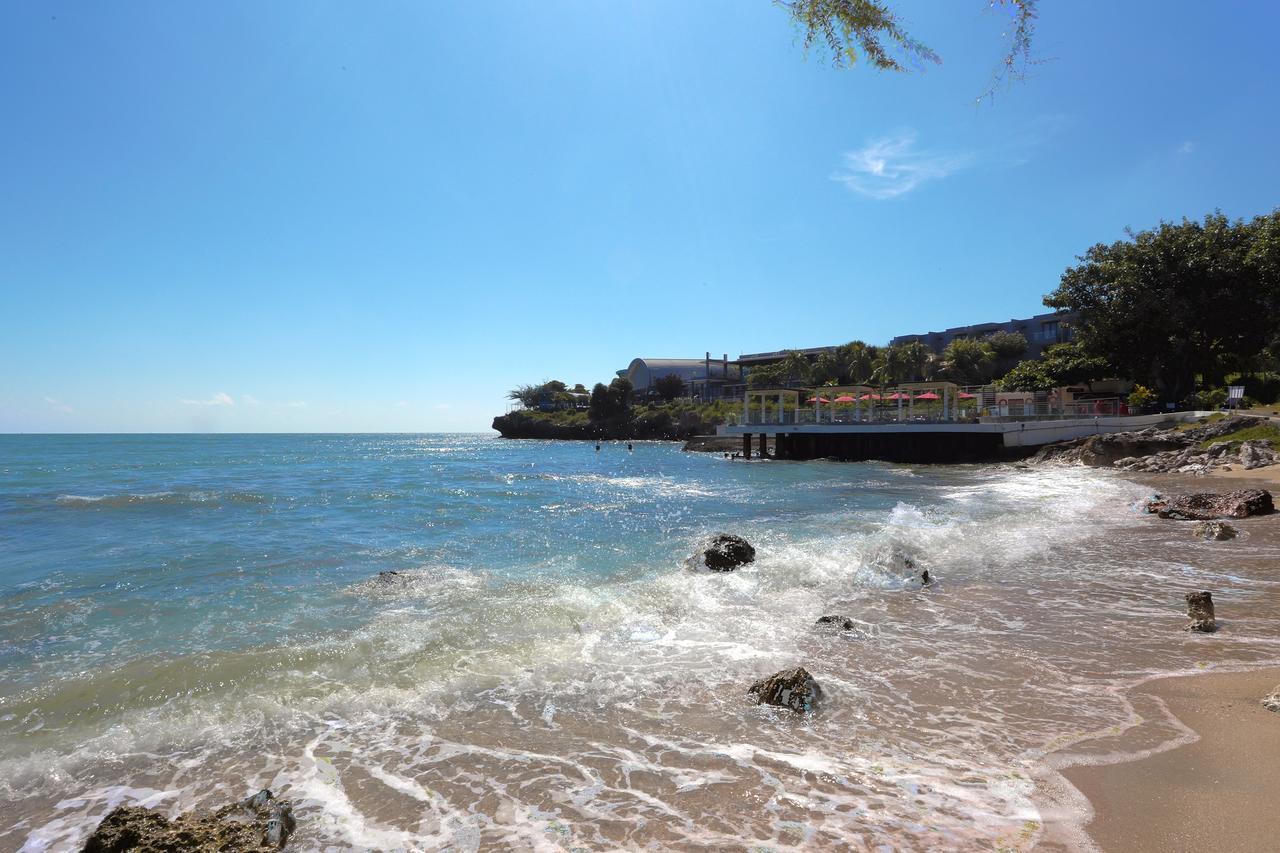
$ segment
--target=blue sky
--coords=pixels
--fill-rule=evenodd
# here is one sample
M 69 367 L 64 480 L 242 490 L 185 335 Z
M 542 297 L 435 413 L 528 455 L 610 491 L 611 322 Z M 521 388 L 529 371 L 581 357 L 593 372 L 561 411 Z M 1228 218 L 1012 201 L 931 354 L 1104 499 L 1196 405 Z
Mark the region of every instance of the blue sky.
M 943 55 L 942 66 L 910 75 L 832 69 L 821 55 L 805 57 L 784 12 L 765 0 L 432 3 L 218 2 L 50 3 L 0 8 L 0 364 L 0 431 L 485 430 L 512 385 L 551 378 L 591 385 L 638 356 L 696 357 L 838 343 L 1032 314 L 1077 253 L 1135 227 L 1215 210 L 1247 218 L 1280 205 L 1277 5 L 1044 0 L 1035 52 L 1047 62 L 988 104 L 975 105 L 1001 55 L 1007 17 L 980 0 L 895 0 L 914 34 Z

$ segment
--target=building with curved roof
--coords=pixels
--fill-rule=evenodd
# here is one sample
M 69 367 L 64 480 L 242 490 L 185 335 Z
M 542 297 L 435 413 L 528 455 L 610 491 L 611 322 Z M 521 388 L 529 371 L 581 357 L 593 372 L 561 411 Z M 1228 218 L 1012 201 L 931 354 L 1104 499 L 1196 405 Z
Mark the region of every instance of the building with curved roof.
M 712 359 L 709 353 L 702 359 L 642 358 L 633 358 L 625 374 L 637 393 L 646 394 L 653 388 L 656 381 L 668 375 L 675 375 L 685 382 L 687 395 L 707 399 L 723 396 L 725 386 L 741 384 L 741 369 L 737 364 L 729 362 L 727 354 L 720 359 Z

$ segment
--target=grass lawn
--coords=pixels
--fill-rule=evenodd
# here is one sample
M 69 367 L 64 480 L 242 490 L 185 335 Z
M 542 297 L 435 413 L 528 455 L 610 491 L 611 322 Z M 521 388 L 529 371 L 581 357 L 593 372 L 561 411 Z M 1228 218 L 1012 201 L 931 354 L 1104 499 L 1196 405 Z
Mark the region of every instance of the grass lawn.
M 1200 443 L 1200 448 L 1205 449 L 1215 444 L 1226 443 L 1238 446 L 1241 442 L 1261 439 L 1270 441 L 1280 446 L 1280 427 L 1273 423 L 1267 423 L 1243 429 L 1217 438 L 1208 439 Z

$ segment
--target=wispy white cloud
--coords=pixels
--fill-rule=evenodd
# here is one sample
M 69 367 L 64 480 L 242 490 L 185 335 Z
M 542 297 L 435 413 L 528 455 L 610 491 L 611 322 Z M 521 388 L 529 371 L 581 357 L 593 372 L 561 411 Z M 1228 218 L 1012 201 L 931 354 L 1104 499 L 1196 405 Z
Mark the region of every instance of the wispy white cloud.
M 48 405 L 54 410 L 63 413 L 72 414 L 76 411 L 72 407 L 65 403 L 52 397 L 47 396 L 43 398 Z
M 242 397 L 242 401 L 245 405 L 254 406 L 261 405 L 261 401 L 257 399 L 252 395 L 248 394 L 244 394 Z
M 286 405 L 291 408 L 302 408 L 307 406 L 309 404 L 305 401 L 289 401 Z
M 1181 143 L 1181 144 L 1178 148 L 1178 152 L 1184 155 L 1188 155 L 1194 152 L 1196 146 L 1194 142 L 1189 140 Z
M 832 180 L 863 196 L 877 200 L 886 200 L 907 194 L 928 182 L 939 180 L 974 163 L 975 157 L 967 152 L 949 153 L 921 150 L 916 147 L 916 132 L 908 130 L 869 141 L 861 148 L 843 153 L 844 168 L 830 175 Z
M 209 400 L 179 399 L 183 404 L 195 406 L 234 406 L 236 401 L 228 394 L 224 392 L 217 392 Z

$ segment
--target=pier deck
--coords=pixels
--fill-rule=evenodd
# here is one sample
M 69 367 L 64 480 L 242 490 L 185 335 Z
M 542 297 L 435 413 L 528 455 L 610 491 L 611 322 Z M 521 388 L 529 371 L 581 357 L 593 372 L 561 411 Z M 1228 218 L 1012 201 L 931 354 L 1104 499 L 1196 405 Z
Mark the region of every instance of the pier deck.
M 1002 419 L 980 422 L 869 422 L 847 424 L 815 423 L 749 423 L 721 426 L 719 434 L 742 436 L 744 458 L 760 457 L 760 452 L 752 453 L 752 436 L 761 442 L 773 435 L 774 458 L 789 460 L 829 458 L 851 461 L 877 460 L 910 463 L 956 463 L 993 461 L 1027 455 L 1043 445 L 1092 435 L 1141 429 L 1174 420 L 1195 417 L 1197 413 L 1187 412 L 1151 415 L 1019 420 Z

